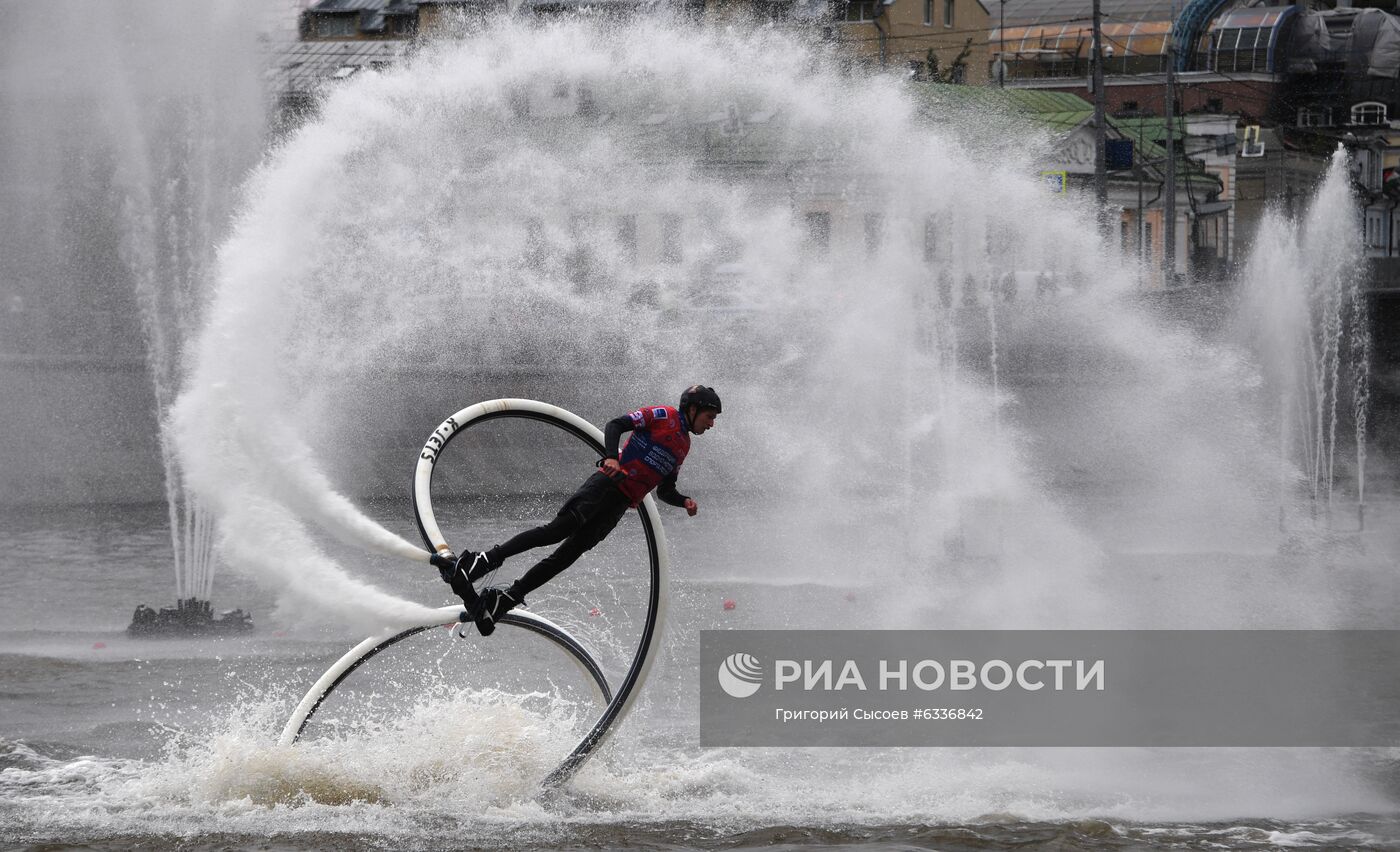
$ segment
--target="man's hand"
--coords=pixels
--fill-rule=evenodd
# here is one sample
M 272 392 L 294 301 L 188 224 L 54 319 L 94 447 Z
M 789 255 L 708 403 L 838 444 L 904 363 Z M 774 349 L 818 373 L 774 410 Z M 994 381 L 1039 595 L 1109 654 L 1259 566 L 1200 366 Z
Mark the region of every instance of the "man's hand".
M 626 471 L 624 471 L 616 458 L 609 458 L 602 461 L 601 470 L 608 476 L 613 479 L 617 479 L 627 476 Z
M 687 512 L 688 516 L 695 516 L 698 511 L 698 505 L 694 499 L 687 498 L 684 503 L 684 507 Z

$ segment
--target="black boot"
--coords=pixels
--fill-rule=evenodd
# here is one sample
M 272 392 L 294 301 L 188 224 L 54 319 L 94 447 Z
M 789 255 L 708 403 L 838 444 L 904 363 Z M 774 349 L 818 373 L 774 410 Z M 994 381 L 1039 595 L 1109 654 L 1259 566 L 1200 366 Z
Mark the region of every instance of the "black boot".
M 525 603 L 523 595 L 512 587 L 490 587 L 480 590 L 476 607 L 469 612 L 482 636 L 487 636 L 494 632 L 496 622 L 513 608 Z
M 486 551 L 479 552 L 467 551 L 457 560 L 457 565 L 466 575 L 469 581 L 474 583 L 500 567 L 501 562 L 493 560 Z
M 437 567 L 442 578 L 451 588 L 453 593 L 461 597 L 466 608 L 469 612 L 479 604 L 478 597 L 463 568 L 471 562 L 464 562 L 465 557 L 459 559 L 449 551 L 432 554 L 430 558 L 430 563 Z

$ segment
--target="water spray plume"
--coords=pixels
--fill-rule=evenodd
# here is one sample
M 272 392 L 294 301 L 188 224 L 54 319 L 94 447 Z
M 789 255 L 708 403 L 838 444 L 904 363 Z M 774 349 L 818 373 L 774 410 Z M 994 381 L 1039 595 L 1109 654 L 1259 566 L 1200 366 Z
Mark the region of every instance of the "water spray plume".
M 1348 486 L 1357 503 L 1358 523 L 1364 524 L 1365 474 L 1369 396 L 1370 331 L 1363 282 L 1360 211 L 1351 191 L 1350 160 L 1344 148 L 1335 153 L 1304 218 L 1295 221 L 1278 209 L 1266 214 L 1243 278 L 1245 326 L 1260 355 L 1266 392 L 1277 401 L 1279 523 L 1286 528 L 1296 527 L 1298 511 L 1331 528 L 1339 483 Z M 1349 442 L 1356 461 L 1349 472 L 1339 469 Z
M 252 180 L 237 228 L 220 252 L 216 297 L 174 422 L 190 483 L 233 526 L 252 531 L 251 511 L 278 530 L 268 540 L 308 549 L 307 524 L 376 552 L 421 562 L 424 554 L 358 510 L 337 478 L 339 441 L 407 380 L 434 415 L 487 396 L 472 389 L 511 369 L 567 378 L 566 405 L 615 408 L 706 377 L 734 397 L 706 466 L 758 499 L 765 522 L 785 535 L 733 537 L 739 558 L 760 561 L 772 579 L 849 583 L 849 565 L 868 565 L 900 625 L 1102 626 L 1154 616 L 1105 599 L 1099 579 L 1108 549 L 1264 547 L 1274 533 L 1276 437 L 1239 388 L 1258 380 L 1248 356 L 1151 317 L 1133 297 L 1138 275 L 1099 240 L 1086 212 L 1045 191 L 1035 178 L 1037 139 L 987 165 L 977 149 L 976 116 L 947 110 L 931 125 L 905 82 L 845 73 L 810 47 L 769 32 L 745 35 L 641 21 L 625 25 L 503 25 L 430 47 L 404 68 L 362 75 L 329 93 L 317 118 L 276 148 Z M 1086 525 L 1061 490 L 1079 477 L 1133 488 L 1104 498 L 1122 522 Z M 266 579 L 292 587 L 301 561 L 326 557 L 303 548 L 292 558 L 241 542 Z M 350 577 L 336 567 L 320 601 L 354 598 L 331 590 Z M 1077 381 L 1056 387 L 1043 379 L 1065 372 Z M 773 430 L 774 413 L 801 428 Z M 980 559 L 997 567 L 968 576 Z

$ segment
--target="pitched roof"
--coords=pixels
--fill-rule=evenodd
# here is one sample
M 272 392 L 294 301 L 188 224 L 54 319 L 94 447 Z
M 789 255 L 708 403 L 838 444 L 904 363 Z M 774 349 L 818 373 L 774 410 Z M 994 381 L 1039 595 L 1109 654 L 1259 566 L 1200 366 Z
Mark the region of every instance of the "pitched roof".
M 1093 115 L 1092 105 L 1072 93 L 1030 89 L 1004 89 L 987 86 L 975 86 L 926 83 L 916 85 L 915 92 L 924 96 L 924 114 L 936 120 L 948 107 L 964 113 L 971 107 L 990 120 L 1023 125 L 1028 123 L 1044 127 L 1052 132 L 1068 132 L 1088 121 Z
M 320 0 L 310 6 L 308 11 L 322 13 L 350 12 L 363 11 L 381 11 L 389 0 Z
M 1165 141 L 1168 133 L 1166 119 L 1162 117 L 1139 117 L 1125 118 L 1109 117 L 1109 126 L 1117 131 L 1121 138 L 1131 139 L 1134 143 L 1138 159 L 1149 164 L 1154 170 L 1161 171 L 1166 160 L 1167 150 L 1161 143 Z M 1180 123 L 1174 123 L 1172 137 L 1177 143 L 1173 152 L 1181 170 L 1177 179 L 1189 180 L 1191 186 L 1209 192 L 1217 192 L 1223 188 L 1218 178 L 1207 172 L 1202 162 L 1187 155 L 1184 143 L 1187 136 L 1185 129 Z
M 1067 135 L 1090 121 L 1093 116 L 1093 105 L 1082 97 L 1069 92 L 931 83 L 916 83 L 916 89 L 924 98 L 924 115 L 935 120 L 946 116 L 949 107 L 963 114 L 970 107 L 975 108 L 989 124 L 986 129 L 993 132 L 1011 132 L 1016 125 L 1038 127 L 1054 135 Z M 1134 143 L 1136 161 L 1155 173 L 1160 170 L 1166 158 L 1166 148 L 1157 141 L 1166 138 L 1166 123 L 1164 117 L 1116 118 L 1108 117 L 1109 137 L 1131 139 Z M 1182 168 L 1181 179 L 1204 191 L 1218 191 L 1220 186 L 1218 178 L 1205 172 L 1202 163 L 1185 156 L 1182 147 L 1176 147 L 1175 155 Z M 1184 130 L 1177 126 L 1175 136 L 1178 140 L 1184 137 Z
M 310 93 L 323 83 L 348 78 L 367 68 L 383 68 L 402 60 L 410 49 L 411 43 L 401 40 L 353 40 L 349 41 L 301 41 L 289 43 L 274 50 L 266 73 L 273 90 L 286 93 Z

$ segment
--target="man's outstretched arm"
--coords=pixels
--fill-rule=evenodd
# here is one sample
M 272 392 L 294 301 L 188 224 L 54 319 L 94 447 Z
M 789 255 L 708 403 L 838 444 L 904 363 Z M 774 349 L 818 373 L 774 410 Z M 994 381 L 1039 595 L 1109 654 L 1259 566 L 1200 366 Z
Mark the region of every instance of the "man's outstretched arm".
M 674 471 L 664 479 L 657 488 L 656 493 L 661 500 L 671 505 L 686 509 L 689 515 L 695 515 L 698 509 L 698 504 L 691 498 L 679 493 L 676 487 L 678 474 Z

